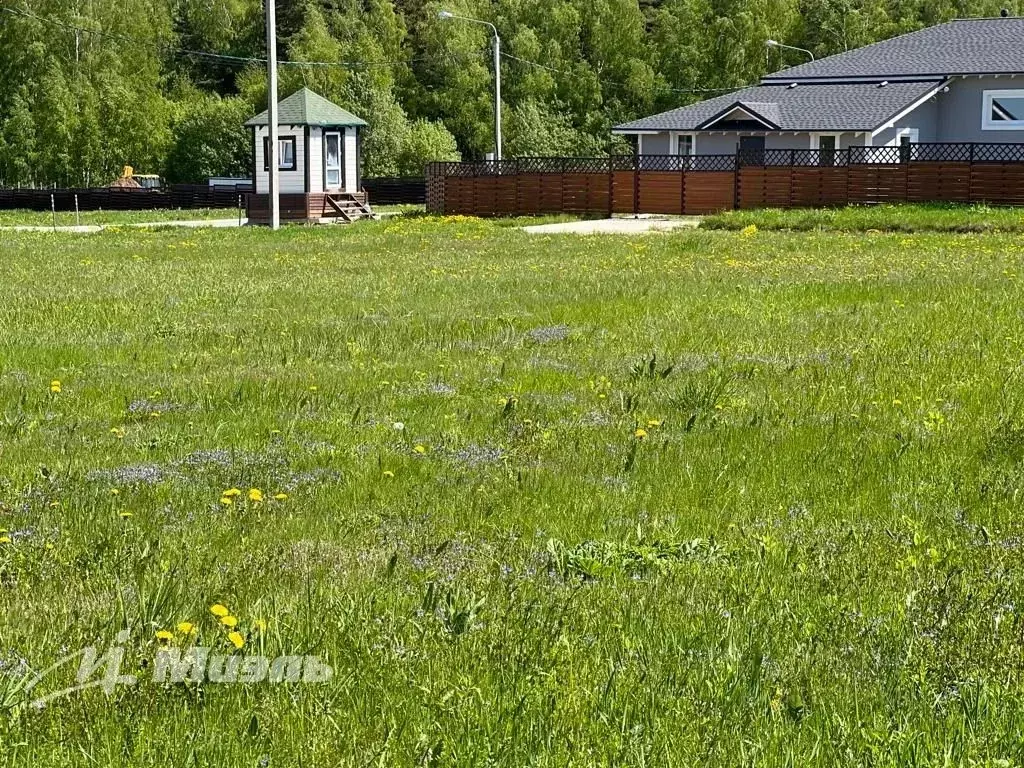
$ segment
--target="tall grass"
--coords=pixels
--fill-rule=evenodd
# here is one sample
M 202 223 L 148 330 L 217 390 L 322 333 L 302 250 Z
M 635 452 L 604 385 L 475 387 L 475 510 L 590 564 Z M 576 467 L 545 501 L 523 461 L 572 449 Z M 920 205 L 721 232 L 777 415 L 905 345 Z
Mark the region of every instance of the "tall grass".
M 1021 239 L 1009 236 L 683 232 L 634 238 L 539 237 L 476 220 L 410 218 L 329 229 L 110 232 L 89 237 L 5 233 L 0 328 L 0 728 L 4 764 L 331 765 L 1015 765 L 1021 761 L 1024 574 Z M 177 646 L 200 642 L 236 654 L 209 607 L 219 602 L 237 616 L 247 653 L 320 655 L 337 673 L 325 685 L 157 685 L 145 673 L 167 630 Z M 110 643 L 123 628 L 131 630 L 124 670 L 142 679 L 108 697 L 94 689 L 34 710 L 17 689 L 22 676 L 86 645 Z

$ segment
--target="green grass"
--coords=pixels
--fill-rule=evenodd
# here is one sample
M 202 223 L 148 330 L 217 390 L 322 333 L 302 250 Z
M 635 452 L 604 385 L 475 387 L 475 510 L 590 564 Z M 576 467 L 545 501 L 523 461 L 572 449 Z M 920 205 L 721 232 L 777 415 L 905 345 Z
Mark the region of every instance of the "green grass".
M 222 219 L 238 219 L 238 208 L 220 209 L 156 210 L 136 211 L 82 211 L 77 219 L 75 212 L 56 212 L 56 226 L 73 226 L 77 223 L 84 225 L 113 224 L 111 225 L 189 220 Z M 51 226 L 54 222 L 54 213 L 28 210 L 1 210 L 0 215 L 0 226 Z
M 0 728 L 4 765 L 351 765 L 1020 766 L 1024 709 L 1024 518 L 1023 241 L 1015 236 L 686 232 L 631 238 L 533 236 L 485 221 L 414 217 L 347 227 L 187 232 L 117 231 L 86 237 L 6 233 L 0 312 L 0 528 Z M 220 602 L 238 616 L 248 652 L 321 655 L 337 672 L 325 685 L 156 685 L 147 676 L 160 631 L 194 621 L 201 642 L 230 649 L 208 606 Z M 141 676 L 140 686 L 83 692 L 40 710 L 25 706 L 17 675 L 93 643 L 105 645 L 129 627 L 124 672 Z M 230 487 L 243 491 L 231 506 L 219 501 Z
M 751 225 L 766 230 L 866 232 L 871 231 L 898 232 L 936 232 L 969 233 L 999 232 L 1014 233 L 1024 232 L 1024 211 L 1017 208 L 995 208 L 981 205 L 929 204 L 917 205 L 852 206 L 827 209 L 768 209 L 730 212 L 705 218 L 701 226 L 706 229 L 740 230 Z

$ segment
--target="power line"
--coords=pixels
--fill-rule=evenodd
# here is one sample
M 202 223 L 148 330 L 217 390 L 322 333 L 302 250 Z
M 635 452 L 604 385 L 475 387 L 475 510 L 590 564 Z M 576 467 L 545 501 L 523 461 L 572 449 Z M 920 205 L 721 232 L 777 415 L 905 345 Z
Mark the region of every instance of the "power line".
M 267 58 L 238 56 L 177 47 L 157 40 L 149 41 L 129 36 L 111 33 L 79 26 L 56 19 L 42 17 L 23 10 L 8 8 L 0 8 L 0 12 L 4 12 L 63 28 L 67 30 L 160 50 L 171 53 L 247 65 L 251 64 L 266 65 Z M 390 67 L 434 58 L 427 56 L 404 59 L 371 62 L 361 61 L 309 61 L 279 60 L 278 65 L 283 66 L 314 68 L 342 68 L 351 69 L 375 67 Z
M 662 89 L 675 93 L 692 94 L 715 93 L 726 93 L 735 91 L 741 88 L 750 86 L 739 86 L 730 88 L 690 88 L 686 89 L 672 88 L 668 88 Z M 569 76 L 576 76 L 576 73 L 552 67 L 507 53 L 502 52 L 502 56 L 515 61 L 552 72 Z M 625 88 L 629 87 L 624 83 L 613 81 L 599 80 L 601 85 L 610 85 Z

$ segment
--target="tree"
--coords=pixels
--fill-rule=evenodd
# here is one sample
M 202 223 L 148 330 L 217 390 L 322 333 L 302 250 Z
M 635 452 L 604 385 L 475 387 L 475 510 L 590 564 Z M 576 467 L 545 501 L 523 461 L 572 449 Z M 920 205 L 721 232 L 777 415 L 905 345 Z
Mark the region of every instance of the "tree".
M 0 132 L 0 175 L 6 183 L 12 185 L 27 184 L 34 181 L 37 164 L 37 147 L 35 123 L 28 104 L 28 88 L 23 86 L 15 95 L 10 103 L 8 114 L 2 125 Z
M 422 176 L 427 163 L 434 161 L 457 161 L 461 159 L 455 138 L 442 124 L 421 119 L 412 123 L 407 133 L 398 159 L 397 168 L 398 174 L 406 176 Z
M 247 176 L 252 172 L 251 161 L 250 134 L 243 124 L 251 115 L 249 103 L 239 98 L 223 98 L 213 95 L 189 100 L 180 104 L 171 128 L 172 139 L 163 172 L 168 181 L 176 183 L 187 182 L 201 182 L 212 176 Z

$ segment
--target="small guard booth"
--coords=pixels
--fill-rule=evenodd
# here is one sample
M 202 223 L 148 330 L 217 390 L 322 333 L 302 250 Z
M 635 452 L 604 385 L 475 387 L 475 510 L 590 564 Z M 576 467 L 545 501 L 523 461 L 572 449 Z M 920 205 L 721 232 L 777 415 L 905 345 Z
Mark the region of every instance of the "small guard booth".
M 366 122 L 307 88 L 303 88 L 279 102 L 278 114 L 280 216 L 282 221 L 318 222 L 323 221 L 346 222 L 373 215 L 367 197 L 361 186 L 361 131 L 367 126 Z M 269 222 L 268 112 L 264 112 L 245 122 L 252 134 L 252 159 L 255 193 L 248 195 L 247 209 L 249 224 L 264 224 Z

